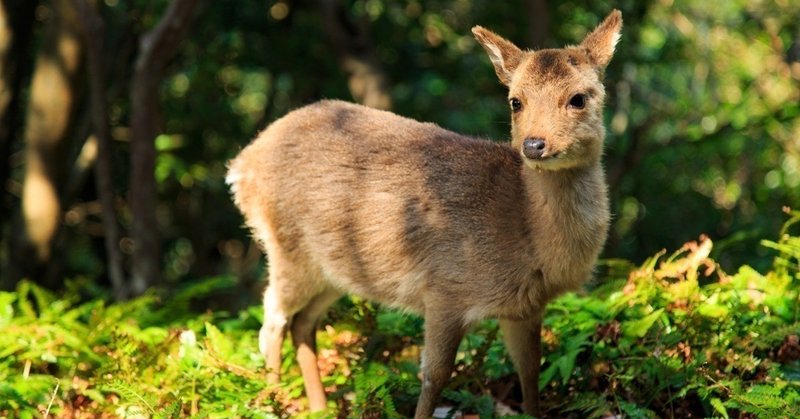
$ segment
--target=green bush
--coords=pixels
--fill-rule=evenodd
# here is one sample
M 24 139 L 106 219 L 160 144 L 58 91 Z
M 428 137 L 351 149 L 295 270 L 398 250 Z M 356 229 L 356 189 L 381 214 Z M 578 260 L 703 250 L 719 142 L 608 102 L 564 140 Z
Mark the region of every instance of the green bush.
M 800 417 L 800 238 L 791 231 L 800 218 L 794 211 L 777 241 L 762 242 L 777 253 L 771 270 L 764 275 L 745 265 L 729 275 L 710 257 L 712 242 L 705 237 L 687 244 L 671 255 L 661 252 L 635 268 L 623 261 L 604 261 L 605 277 L 589 293 L 564 295 L 549 306 L 543 330 L 544 354 L 540 386 L 546 411 L 556 416 L 595 417 L 618 414 L 630 417 Z M 256 346 L 261 309 L 253 307 L 234 315 L 223 312 L 194 314 L 191 302 L 233 286 L 231 279 L 222 277 L 196 282 L 163 301 L 153 294 L 125 303 L 108 305 L 103 298 L 85 296 L 92 290 L 78 282 L 71 283 L 69 292 L 57 296 L 29 282 L 20 282 L 15 292 L 0 293 L 0 415 L 21 418 L 53 414 L 177 417 L 292 417 L 306 413 L 302 381 L 290 344 L 286 341 L 282 383 L 274 388 L 266 384 L 264 366 Z M 355 297 L 339 302 L 329 316 L 334 325 L 319 331 L 320 360 L 331 411 L 354 417 L 402 417 L 412 414 L 419 387 L 417 376 L 423 321 L 418 317 L 376 307 Z M 443 403 L 485 417 L 494 416 L 498 402 L 517 407 L 516 377 L 503 349 L 496 322 L 487 320 L 464 339 L 457 358 L 456 373 L 445 394 Z

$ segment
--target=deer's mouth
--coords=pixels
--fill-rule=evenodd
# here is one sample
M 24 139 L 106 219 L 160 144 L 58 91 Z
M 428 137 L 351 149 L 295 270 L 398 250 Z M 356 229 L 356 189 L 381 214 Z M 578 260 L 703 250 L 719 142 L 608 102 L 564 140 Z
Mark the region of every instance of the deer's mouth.
M 554 152 L 547 154 L 547 153 L 544 155 L 539 159 L 537 160 L 545 161 L 557 159 L 560 157 L 561 153 L 559 152 Z
M 521 156 L 527 160 L 534 162 L 545 162 L 549 160 L 554 160 L 559 158 L 563 155 L 561 151 L 552 151 L 546 148 L 540 150 L 532 151 L 523 146 L 520 152 Z
M 539 170 L 560 170 L 572 166 L 570 160 L 564 152 L 559 151 L 557 152 L 547 152 L 535 158 L 531 158 L 522 153 L 524 163 L 529 167 Z

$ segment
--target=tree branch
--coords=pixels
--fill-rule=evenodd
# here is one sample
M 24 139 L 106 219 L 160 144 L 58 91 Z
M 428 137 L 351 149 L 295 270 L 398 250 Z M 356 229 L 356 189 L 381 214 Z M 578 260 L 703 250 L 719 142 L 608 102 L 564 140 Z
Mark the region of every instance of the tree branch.
M 172 0 L 157 25 L 141 37 L 140 50 L 136 65 L 135 72 L 152 72 L 160 75 L 169 61 L 174 55 L 189 28 L 199 1 L 195 0 Z

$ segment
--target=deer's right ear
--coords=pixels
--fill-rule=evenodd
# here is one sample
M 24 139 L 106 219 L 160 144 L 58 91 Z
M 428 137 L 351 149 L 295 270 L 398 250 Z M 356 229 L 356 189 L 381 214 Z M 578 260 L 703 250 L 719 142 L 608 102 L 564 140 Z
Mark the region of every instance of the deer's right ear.
M 586 37 L 581 44 L 586 50 L 591 61 L 597 67 L 604 68 L 610 61 L 613 55 L 616 45 L 620 38 L 620 33 L 622 26 L 622 19 L 621 12 L 615 9 L 605 18 L 603 22 L 588 35 Z
M 486 51 L 495 69 L 497 75 L 501 82 L 506 86 L 510 85 L 511 79 L 514 72 L 522 60 L 523 52 L 511 42 L 480 26 L 474 26 L 472 31 L 476 39 L 483 47 Z

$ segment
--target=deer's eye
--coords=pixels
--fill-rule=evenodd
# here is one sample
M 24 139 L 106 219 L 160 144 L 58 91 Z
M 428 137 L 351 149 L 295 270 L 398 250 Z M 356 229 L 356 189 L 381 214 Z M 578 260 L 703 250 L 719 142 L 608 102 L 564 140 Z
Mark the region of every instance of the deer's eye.
M 509 101 L 511 108 L 513 112 L 517 112 L 521 110 L 522 108 L 522 104 L 520 100 L 516 98 L 511 98 Z
M 585 107 L 586 101 L 586 95 L 584 94 L 575 94 L 570 100 L 568 104 L 569 109 L 570 108 L 578 109 L 582 109 Z

